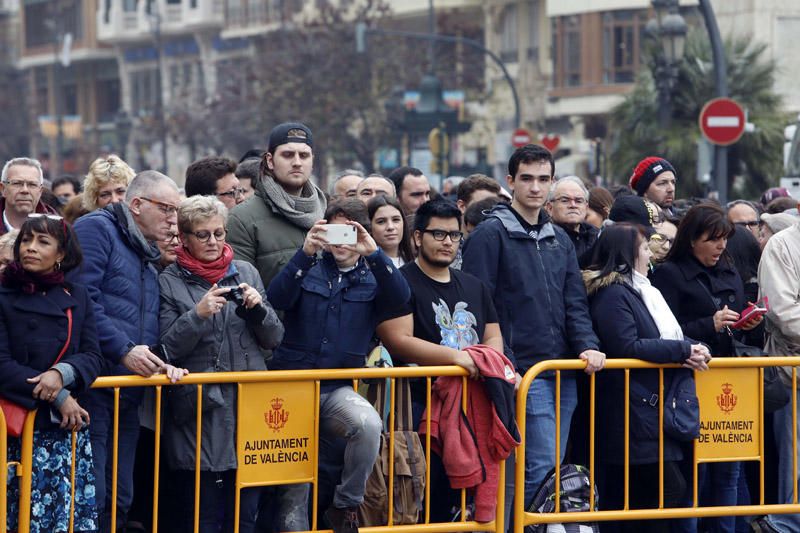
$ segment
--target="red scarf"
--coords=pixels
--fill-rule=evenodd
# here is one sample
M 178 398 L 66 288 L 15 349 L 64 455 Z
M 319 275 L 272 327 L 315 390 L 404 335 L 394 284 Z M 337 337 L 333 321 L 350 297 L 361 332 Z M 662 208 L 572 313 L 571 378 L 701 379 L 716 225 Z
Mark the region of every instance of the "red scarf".
M 216 260 L 209 262 L 202 262 L 191 255 L 185 247 L 181 246 L 176 248 L 177 260 L 178 265 L 212 284 L 216 283 L 221 280 L 226 273 L 234 257 L 234 253 L 230 245 L 226 243 L 223 248 L 222 253 Z

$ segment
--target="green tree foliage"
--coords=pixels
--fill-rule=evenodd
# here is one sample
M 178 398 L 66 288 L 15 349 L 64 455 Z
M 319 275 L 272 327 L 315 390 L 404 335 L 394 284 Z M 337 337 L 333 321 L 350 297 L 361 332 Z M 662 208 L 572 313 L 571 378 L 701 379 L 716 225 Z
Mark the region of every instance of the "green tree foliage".
M 612 139 L 610 157 L 610 174 L 616 182 L 626 182 L 637 162 L 648 155 L 657 155 L 667 158 L 679 172 L 679 196 L 703 196 L 704 186 L 696 180 L 697 149 L 696 142 L 702 137 L 697 120 L 703 105 L 715 96 L 712 54 L 706 34 L 697 30 L 688 36 L 684 60 L 680 65 L 677 81 L 672 92 L 672 117 L 670 127 L 661 129 L 658 119 L 658 97 L 653 78 L 655 61 L 652 49 L 646 55 L 649 68 L 643 69 L 632 92 L 612 111 L 610 129 Z M 755 197 L 767 188 L 774 185 L 782 172 L 783 130 L 789 119 L 781 109 L 781 99 L 773 90 L 776 67 L 773 61 L 764 58 L 766 45 L 743 38 L 729 38 L 725 43 L 727 62 L 729 94 L 746 109 L 749 121 L 755 125 L 755 131 L 745 133 L 739 142 L 728 148 L 729 186 L 733 197 Z

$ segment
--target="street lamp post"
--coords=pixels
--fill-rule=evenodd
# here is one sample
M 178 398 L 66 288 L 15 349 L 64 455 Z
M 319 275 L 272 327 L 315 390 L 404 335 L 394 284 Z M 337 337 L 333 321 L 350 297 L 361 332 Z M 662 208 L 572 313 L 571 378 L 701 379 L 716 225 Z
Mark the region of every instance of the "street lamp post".
M 132 120 L 125 109 L 122 108 L 115 114 L 114 121 L 119 148 L 119 152 L 121 159 L 126 160 L 126 151 L 133 125 Z
M 667 127 L 671 120 L 672 109 L 671 94 L 678 78 L 678 67 L 683 58 L 686 36 L 688 29 L 684 19 L 680 14 L 678 0 L 651 0 L 656 13 L 656 18 L 649 21 L 646 27 L 647 33 L 659 43 L 661 49 L 656 58 L 655 81 L 658 93 L 659 115 L 659 124 L 663 127 Z

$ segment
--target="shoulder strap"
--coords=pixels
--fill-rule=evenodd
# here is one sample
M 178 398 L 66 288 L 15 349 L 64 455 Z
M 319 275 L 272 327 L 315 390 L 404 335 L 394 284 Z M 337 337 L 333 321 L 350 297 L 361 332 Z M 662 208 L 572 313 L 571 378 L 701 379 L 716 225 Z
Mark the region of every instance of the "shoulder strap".
M 68 322 L 68 331 L 67 338 L 64 345 L 61 350 L 53 365 L 57 364 L 63 356 L 68 348 L 71 341 L 72 326 L 73 322 L 72 308 L 68 308 L 66 311 Z

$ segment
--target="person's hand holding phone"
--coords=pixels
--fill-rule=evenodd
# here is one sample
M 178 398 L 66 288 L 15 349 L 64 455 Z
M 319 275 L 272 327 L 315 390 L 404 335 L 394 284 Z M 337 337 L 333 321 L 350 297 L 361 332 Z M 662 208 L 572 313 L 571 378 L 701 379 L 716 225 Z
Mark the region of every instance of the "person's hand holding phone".
M 328 243 L 326 236 L 326 231 L 325 226 L 327 221 L 323 219 L 318 221 L 311 227 L 306 235 L 303 245 L 303 251 L 306 256 L 312 257 L 322 250 L 323 246 Z

